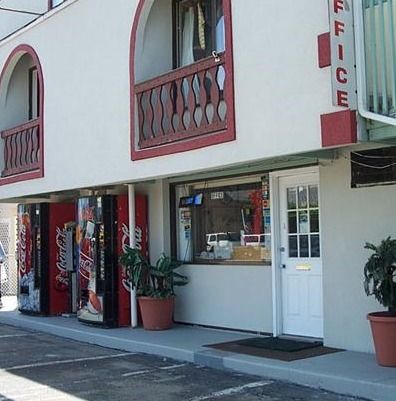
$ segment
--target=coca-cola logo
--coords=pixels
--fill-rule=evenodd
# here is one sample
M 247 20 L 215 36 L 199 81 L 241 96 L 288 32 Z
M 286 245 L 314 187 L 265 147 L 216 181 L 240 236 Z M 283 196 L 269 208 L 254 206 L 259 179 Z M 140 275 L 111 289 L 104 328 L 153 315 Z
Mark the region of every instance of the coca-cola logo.
M 143 231 L 141 227 L 137 226 L 135 228 L 135 246 L 138 250 L 142 251 L 143 239 Z
M 19 267 L 21 274 L 25 275 L 26 271 L 26 250 L 27 246 L 26 239 L 26 227 L 25 225 L 21 223 L 20 225 L 19 236 Z
M 129 245 L 129 240 L 130 236 L 129 234 L 129 230 L 128 226 L 124 223 L 123 222 L 121 229 L 122 233 L 121 244 L 122 252 L 125 252 L 127 248 Z
M 91 258 L 83 252 L 80 251 L 79 271 L 80 275 L 84 278 L 88 280 L 90 280 L 90 276 L 93 269 L 94 262 L 92 258 Z
M 59 227 L 56 227 L 56 243 L 57 249 L 56 266 L 58 273 L 55 278 L 56 282 L 56 288 L 63 291 L 68 289 L 69 284 L 69 280 L 67 272 L 67 241 L 66 237 L 67 233 L 66 229 L 63 229 Z
M 125 290 L 129 292 L 131 291 L 131 285 L 129 281 L 127 279 L 123 278 L 122 281 L 122 285 Z
M 127 248 L 130 244 L 129 238 L 130 238 L 129 230 L 128 226 L 124 223 L 122 225 L 122 237 L 121 241 L 122 251 L 125 252 Z M 141 251 L 142 251 L 143 247 L 143 230 L 140 226 L 136 226 L 135 229 L 135 248 Z
M 121 227 L 122 236 L 121 239 L 121 248 L 124 253 L 130 245 L 130 234 L 129 227 L 124 222 Z M 143 250 L 143 229 L 139 226 L 135 226 L 135 248 L 141 251 Z M 130 292 L 131 288 L 127 271 L 124 269 L 122 269 L 123 275 L 121 282 L 123 287 L 126 291 Z

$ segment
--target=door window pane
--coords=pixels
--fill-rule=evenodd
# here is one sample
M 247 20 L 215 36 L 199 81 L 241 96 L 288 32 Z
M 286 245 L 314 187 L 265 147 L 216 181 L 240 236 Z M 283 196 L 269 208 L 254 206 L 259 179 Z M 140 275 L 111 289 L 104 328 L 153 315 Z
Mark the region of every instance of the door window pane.
M 320 239 L 319 234 L 314 234 L 316 235 L 311 235 L 311 257 L 320 257 Z
M 310 210 L 310 232 L 316 233 L 319 232 L 319 210 L 317 209 L 313 209 L 315 210 Z
M 300 255 L 299 256 L 303 258 L 308 257 L 309 257 L 309 246 L 308 235 L 300 235 L 299 238 L 300 251 Z
M 318 185 L 300 185 L 296 187 L 287 188 L 287 212 L 288 234 L 289 257 L 295 257 L 306 258 L 311 256 L 316 257 L 320 257 L 319 238 L 319 233 L 320 229 L 319 225 L 319 210 Z
M 307 206 L 307 187 L 305 186 L 299 186 L 298 189 L 298 207 L 301 208 L 306 208 Z
M 308 217 L 308 213 L 305 209 L 305 211 L 299 211 L 299 233 L 307 233 L 309 232 Z
M 318 186 L 316 185 L 310 185 L 309 188 L 309 204 L 310 208 L 318 207 L 319 206 L 318 195 Z
M 296 209 L 297 202 L 296 201 L 296 189 L 294 188 L 288 188 L 287 191 L 287 207 L 289 210 L 292 209 Z
M 296 211 L 290 211 L 292 212 L 288 212 L 288 232 L 291 233 L 297 233 L 297 215 Z
M 298 257 L 298 249 L 297 240 L 297 236 L 289 236 L 289 257 Z

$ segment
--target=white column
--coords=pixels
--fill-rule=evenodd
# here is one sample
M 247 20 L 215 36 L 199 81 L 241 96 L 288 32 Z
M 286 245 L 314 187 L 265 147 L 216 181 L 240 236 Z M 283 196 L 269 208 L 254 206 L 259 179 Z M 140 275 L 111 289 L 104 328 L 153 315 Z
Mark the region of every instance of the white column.
M 129 218 L 130 247 L 134 249 L 136 245 L 135 230 L 136 223 L 135 202 L 135 189 L 133 184 L 128 184 L 128 196 Z M 137 327 L 138 323 L 137 312 L 136 289 L 131 287 L 130 290 L 131 314 L 131 327 Z

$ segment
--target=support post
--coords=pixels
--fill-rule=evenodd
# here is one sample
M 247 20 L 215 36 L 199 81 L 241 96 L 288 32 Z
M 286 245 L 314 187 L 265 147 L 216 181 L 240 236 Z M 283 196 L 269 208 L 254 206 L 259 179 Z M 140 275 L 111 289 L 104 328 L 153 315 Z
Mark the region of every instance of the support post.
M 130 245 L 131 249 L 136 247 L 136 239 L 135 234 L 136 222 L 135 199 L 135 189 L 133 184 L 128 184 L 128 198 L 129 220 L 129 231 Z M 136 288 L 130 287 L 131 318 L 131 324 L 132 328 L 136 328 L 138 324 L 137 311 Z

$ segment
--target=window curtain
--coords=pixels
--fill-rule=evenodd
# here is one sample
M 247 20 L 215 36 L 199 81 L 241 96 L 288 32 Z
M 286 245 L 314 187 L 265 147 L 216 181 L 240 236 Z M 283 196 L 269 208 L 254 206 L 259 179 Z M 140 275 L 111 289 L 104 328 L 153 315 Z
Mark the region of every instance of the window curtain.
M 181 66 L 184 66 L 194 63 L 193 49 L 194 29 L 194 7 L 190 6 L 184 15 L 183 27 L 182 40 Z
M 218 20 L 216 26 L 216 51 L 217 53 L 221 53 L 225 51 L 225 31 L 224 16 L 222 15 Z M 219 86 L 220 90 L 224 90 L 224 86 L 226 75 L 225 77 L 225 72 L 224 67 L 220 67 L 218 71 L 217 76 L 217 82 Z

